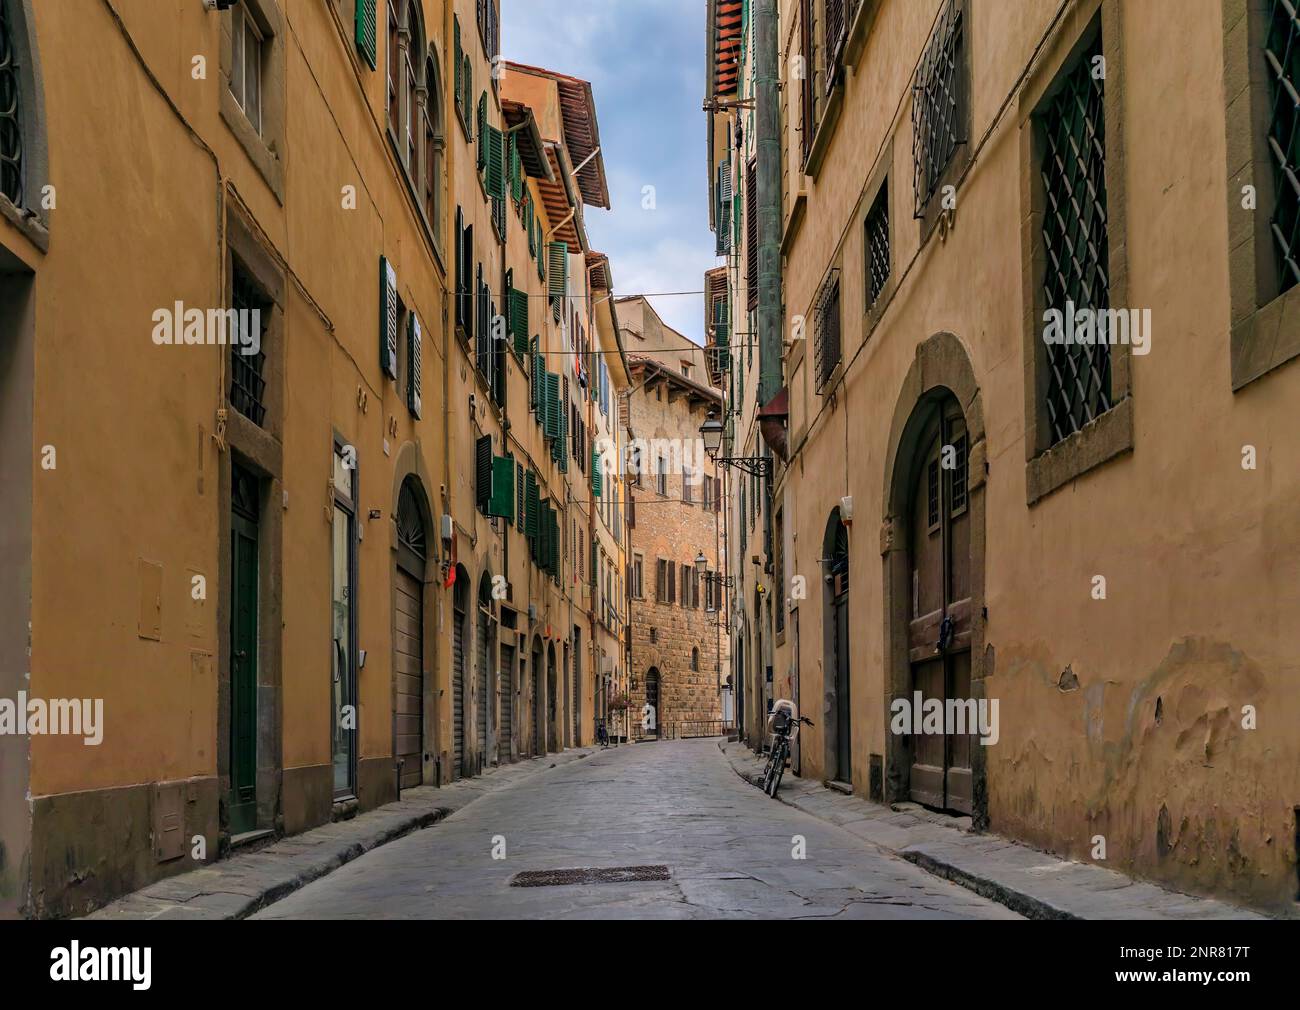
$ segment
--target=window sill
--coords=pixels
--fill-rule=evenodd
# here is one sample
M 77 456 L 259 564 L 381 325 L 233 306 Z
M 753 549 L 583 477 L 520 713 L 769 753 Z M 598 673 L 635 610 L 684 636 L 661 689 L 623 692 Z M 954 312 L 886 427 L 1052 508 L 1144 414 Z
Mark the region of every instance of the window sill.
M 1233 324 L 1231 336 L 1231 371 L 1233 392 L 1237 392 L 1266 374 L 1300 355 L 1300 284 Z
M 245 151 L 282 207 L 285 203 L 284 171 L 283 163 L 275 152 L 273 141 L 269 143 L 262 135 L 255 130 L 242 109 L 227 87 L 222 87 L 220 94 L 220 115 Z
M 0 216 L 11 225 L 40 253 L 48 253 L 49 243 L 48 224 L 36 213 L 16 206 L 5 195 L 0 195 Z
M 806 189 L 801 185 L 799 192 L 795 195 L 791 210 L 784 226 L 780 249 L 783 256 L 788 254 L 801 228 L 805 215 L 807 203 L 807 196 Z
M 842 106 L 845 82 L 842 78 L 827 98 L 827 103 L 817 127 L 803 171 L 805 175 L 816 178 L 825 160 Z
M 1133 399 L 1126 397 L 1082 429 L 1026 462 L 1027 505 L 1031 507 L 1058 489 L 1124 453 L 1132 451 L 1134 444 L 1133 417 Z

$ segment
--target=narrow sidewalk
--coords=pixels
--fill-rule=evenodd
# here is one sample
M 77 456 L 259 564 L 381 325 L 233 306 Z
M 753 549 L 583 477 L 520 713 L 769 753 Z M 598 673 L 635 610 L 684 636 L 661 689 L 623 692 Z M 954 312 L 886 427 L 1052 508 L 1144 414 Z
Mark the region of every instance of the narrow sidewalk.
M 1182 894 L 1090 864 L 1061 859 L 996 835 L 971 833 L 969 818 L 948 817 L 909 802 L 887 806 L 844 794 L 787 772 L 778 792 L 779 800 L 839 827 L 934 874 L 958 884 L 1032 919 L 1262 919 L 1266 916 L 1221 901 Z M 722 742 L 718 746 L 739 776 L 757 786 L 765 763 L 742 742 Z
M 146 919 L 225 920 L 245 918 L 374 849 L 403 836 L 437 823 L 484 795 L 508 788 L 552 768 L 579 760 L 599 751 L 598 746 L 568 750 L 499 767 L 474 778 L 460 780 L 440 788 L 422 786 L 406 790 L 397 802 L 281 840 L 270 845 L 161 880 L 117 900 L 85 917 L 89 919 Z

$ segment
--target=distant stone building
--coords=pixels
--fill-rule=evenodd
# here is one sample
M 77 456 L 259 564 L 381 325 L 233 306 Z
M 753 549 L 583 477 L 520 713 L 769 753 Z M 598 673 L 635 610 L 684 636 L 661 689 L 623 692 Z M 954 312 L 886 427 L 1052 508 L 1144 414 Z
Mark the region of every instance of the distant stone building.
M 634 736 L 676 737 L 721 732 L 723 688 L 729 676 L 729 642 L 723 622 L 726 612 L 720 580 L 712 579 L 726 569 L 720 503 L 724 488 L 713 464 L 704 454 L 699 430 L 708 415 L 721 409 L 721 393 L 711 381 L 703 348 L 666 326 L 643 297 L 620 300 L 618 311 L 630 373 L 630 423 L 632 451 L 629 462 L 630 515 L 633 519 L 628 574 L 632 636 L 631 704 L 634 714 L 653 711 L 653 720 L 634 720 Z M 703 555 L 703 577 L 696 562 Z

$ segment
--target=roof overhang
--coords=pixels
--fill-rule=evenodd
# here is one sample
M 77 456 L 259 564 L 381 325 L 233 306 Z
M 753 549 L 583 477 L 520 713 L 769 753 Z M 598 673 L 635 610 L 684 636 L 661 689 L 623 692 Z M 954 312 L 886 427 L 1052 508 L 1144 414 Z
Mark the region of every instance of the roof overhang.
M 543 68 L 508 62 L 508 70 L 544 77 L 556 83 L 564 135 L 563 141 L 569 152 L 572 164 L 578 167 L 577 179 L 582 198 L 586 204 L 610 210 L 611 205 L 593 92 L 590 82 Z
M 669 389 L 670 403 L 678 395 L 685 396 L 691 406 L 718 407 L 722 402 L 722 396 L 720 391 L 689 379 L 674 369 L 656 360 L 639 355 L 627 355 L 630 378 L 634 381 L 643 383 L 648 390 L 662 381 Z
M 554 173 L 545 149 L 545 143 L 531 108 L 522 103 L 510 100 L 502 100 L 503 116 L 508 130 L 514 134 L 522 166 L 529 177 L 554 181 Z
M 564 147 L 554 142 L 546 142 L 545 147 L 552 172 L 552 179 L 539 179 L 537 184 L 550 225 L 554 230 L 550 240 L 565 242 L 573 252 L 587 251 L 587 241 L 581 217 L 582 205 L 581 198 L 574 188 Z

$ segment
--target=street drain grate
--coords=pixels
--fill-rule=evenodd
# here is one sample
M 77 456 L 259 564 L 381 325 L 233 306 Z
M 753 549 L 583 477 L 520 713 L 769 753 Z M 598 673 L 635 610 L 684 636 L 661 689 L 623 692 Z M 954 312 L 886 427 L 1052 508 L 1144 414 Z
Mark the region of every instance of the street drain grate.
M 595 883 L 620 883 L 644 881 L 663 881 L 671 879 L 667 865 L 634 866 L 605 868 L 590 867 L 541 871 L 524 871 L 517 874 L 510 881 L 511 887 L 541 887 L 579 885 Z

